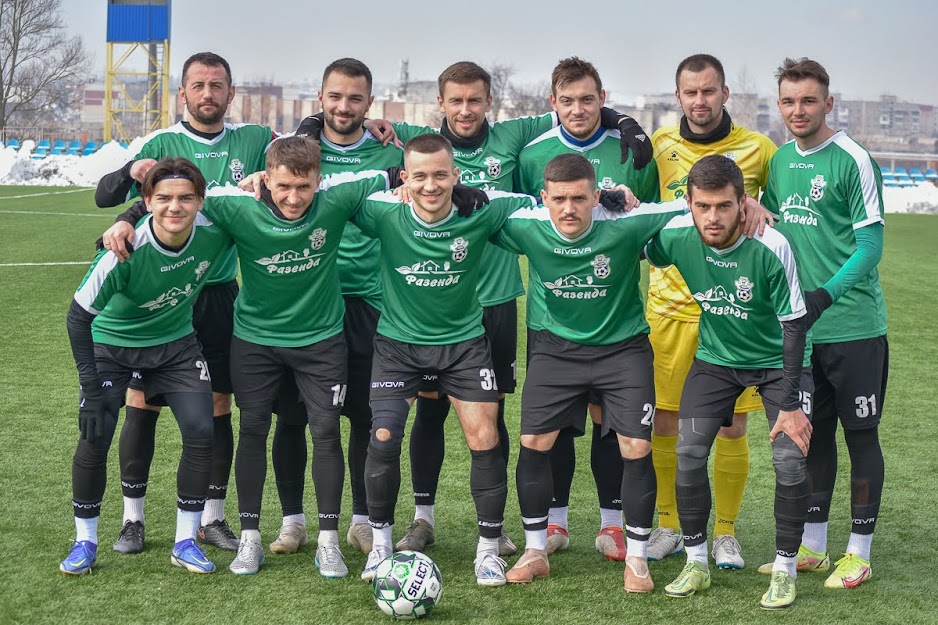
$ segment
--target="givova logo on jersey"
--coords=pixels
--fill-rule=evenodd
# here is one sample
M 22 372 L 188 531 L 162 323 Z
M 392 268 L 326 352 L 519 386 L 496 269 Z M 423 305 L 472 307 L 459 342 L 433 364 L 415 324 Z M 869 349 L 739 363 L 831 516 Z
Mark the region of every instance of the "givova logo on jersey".
M 284 250 L 273 255 L 256 260 L 255 262 L 266 267 L 269 274 L 275 274 L 282 275 L 303 272 L 319 265 L 324 253 L 317 254 L 313 252 L 322 248 L 326 241 L 327 229 L 317 228 L 309 235 L 310 247 L 305 248 L 300 252 L 293 250 Z
M 697 292 L 693 296 L 703 312 L 718 316 L 731 316 L 744 320 L 748 319 L 749 308 L 744 307 L 740 303 L 749 303 L 753 298 L 753 283 L 744 275 L 735 281 L 736 291 L 735 295 L 731 293 L 722 285 L 717 285 L 709 289 L 705 293 Z
M 593 275 L 579 276 L 570 274 L 559 278 L 553 281 L 546 281 L 542 283 L 555 297 L 566 299 L 589 300 L 607 296 L 608 285 L 598 283 L 594 280 L 594 276 L 601 280 L 607 278 L 611 274 L 610 259 L 602 254 L 597 254 L 590 263 L 593 268 Z
M 443 287 L 457 284 L 464 270 L 453 270 L 449 261 L 445 261 L 442 265 L 432 260 L 425 260 L 409 266 L 396 267 L 396 271 L 403 276 L 408 285 L 420 287 Z M 454 249 L 454 258 L 456 253 Z
M 191 283 L 187 283 L 184 288 L 174 287 L 163 293 L 156 298 L 139 306 L 153 312 L 166 306 L 175 306 L 186 299 L 191 296 L 194 291 L 193 287 Z

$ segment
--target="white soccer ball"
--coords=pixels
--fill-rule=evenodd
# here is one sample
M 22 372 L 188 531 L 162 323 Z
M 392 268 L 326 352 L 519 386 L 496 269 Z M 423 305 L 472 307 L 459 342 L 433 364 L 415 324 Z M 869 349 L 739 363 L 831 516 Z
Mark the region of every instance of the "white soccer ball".
M 439 602 L 442 596 L 442 577 L 438 567 L 429 557 L 422 553 L 411 551 L 403 551 L 392 554 L 378 565 L 373 582 L 373 595 L 378 606 L 385 614 L 398 619 L 409 620 L 426 616 Z

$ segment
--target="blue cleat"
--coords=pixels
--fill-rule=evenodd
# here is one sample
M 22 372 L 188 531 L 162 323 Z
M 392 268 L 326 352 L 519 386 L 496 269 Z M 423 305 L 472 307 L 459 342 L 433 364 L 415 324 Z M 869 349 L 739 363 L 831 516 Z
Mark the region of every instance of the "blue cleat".
M 176 566 L 184 568 L 188 571 L 194 573 L 212 573 L 215 569 L 215 565 L 208 559 L 200 548 L 193 539 L 187 539 L 175 544 L 171 557 L 171 563 Z
M 92 567 L 96 561 L 96 557 L 97 545 L 90 541 L 76 541 L 70 549 L 68 557 L 60 563 L 59 568 L 61 572 L 71 575 L 82 575 L 91 572 Z

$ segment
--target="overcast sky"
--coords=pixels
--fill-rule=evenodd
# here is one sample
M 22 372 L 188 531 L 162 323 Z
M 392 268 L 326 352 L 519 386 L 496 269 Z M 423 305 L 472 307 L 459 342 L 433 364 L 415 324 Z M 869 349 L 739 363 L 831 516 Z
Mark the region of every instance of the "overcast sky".
M 476 3 L 360 0 L 343 1 L 274 0 L 265 2 L 238 0 L 177 0 L 173 4 L 171 73 L 178 76 L 183 62 L 193 52 L 211 50 L 224 56 L 232 66 L 235 82 L 262 79 L 317 82 L 328 62 L 344 56 L 357 57 L 370 67 L 378 83 L 396 82 L 402 59 L 409 59 L 411 80 L 432 80 L 451 62 L 470 59 L 486 66 L 496 62 L 514 66 L 516 83 L 545 82 L 558 59 L 575 54 L 596 64 L 607 90 L 618 100 L 674 90 L 673 74 L 679 60 L 698 51 L 714 54 L 724 62 L 731 92 L 745 73 L 760 95 L 774 95 L 773 71 L 785 56 L 809 56 L 823 63 L 832 77 L 831 89 L 847 98 L 873 99 L 888 93 L 902 100 L 938 105 L 938 2 L 922 0 L 821 0 L 749 1 L 621 0 L 511 2 L 491 0 Z M 71 31 L 82 35 L 100 73 L 104 71 L 107 0 L 61 0 L 65 19 Z

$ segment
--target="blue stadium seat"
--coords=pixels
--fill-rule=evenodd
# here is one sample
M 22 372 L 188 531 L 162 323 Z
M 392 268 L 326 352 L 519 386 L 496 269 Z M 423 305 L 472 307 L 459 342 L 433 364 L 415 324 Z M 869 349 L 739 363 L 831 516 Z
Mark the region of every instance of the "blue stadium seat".
M 80 154 L 80 149 L 78 148 L 73 147 L 69 147 L 66 152 L 65 154 L 68 156 L 79 156 Z
M 925 178 L 928 180 L 934 180 L 938 179 L 938 172 L 934 169 L 927 169 L 925 172 Z
M 73 141 L 69 143 L 68 147 L 69 151 L 73 149 L 81 151 L 82 146 L 81 142 L 77 141 Z
M 896 167 L 894 170 L 895 175 L 898 177 L 907 175 L 907 172 L 905 168 L 900 167 Z
M 125 148 L 125 149 L 129 147 L 127 142 L 125 141 L 120 141 L 119 143 L 120 147 Z
M 890 168 L 885 166 L 881 166 L 881 172 L 884 176 L 888 174 L 892 174 L 892 172 Z
M 12 148 L 17 150 L 20 148 L 20 144 L 19 140 L 15 139 L 9 139 L 7 143 L 7 147 Z
M 51 147 L 51 145 L 49 140 L 41 140 L 36 144 L 37 151 L 40 149 L 45 149 L 47 152 Z
M 63 140 L 58 140 L 53 143 L 52 147 L 53 151 L 55 149 L 59 149 L 63 151 L 66 149 L 66 142 Z
M 887 188 L 898 188 L 900 185 L 898 181 L 894 178 L 885 178 L 884 176 L 883 182 L 883 186 Z
M 97 149 L 97 143 L 92 141 L 88 141 L 85 145 L 82 151 L 82 156 L 87 156 L 93 154 Z

